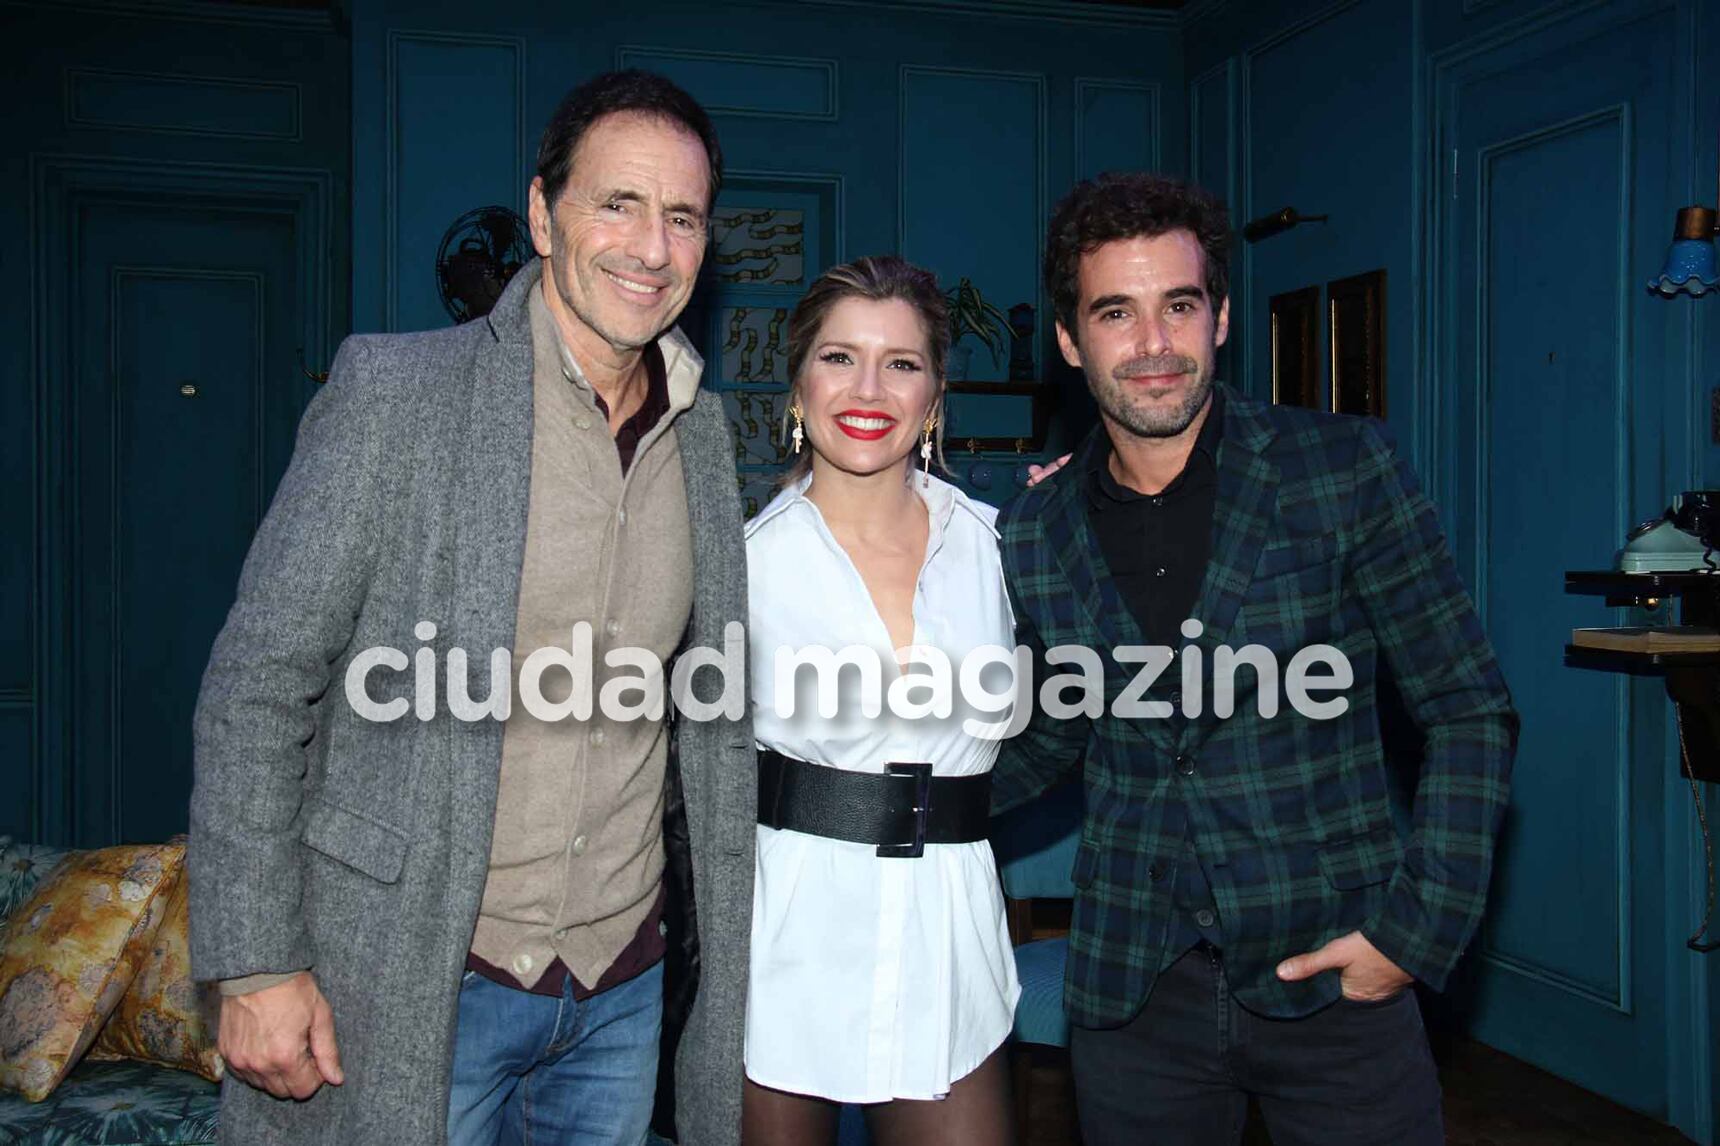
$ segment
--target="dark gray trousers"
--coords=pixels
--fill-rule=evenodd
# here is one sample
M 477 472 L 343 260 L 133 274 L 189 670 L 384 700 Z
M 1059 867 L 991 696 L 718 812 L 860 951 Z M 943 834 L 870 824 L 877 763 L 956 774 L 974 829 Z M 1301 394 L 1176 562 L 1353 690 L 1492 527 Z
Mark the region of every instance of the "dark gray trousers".
M 1257 1101 L 1276 1146 L 1444 1146 L 1440 1089 L 1415 995 L 1409 989 L 1384 1002 L 1364 1004 L 1343 1000 L 1299 1019 L 1273 1019 L 1250 1012 L 1234 1001 L 1224 977 L 1220 952 L 1203 943 L 1184 954 L 1160 976 L 1143 1011 L 1123 1027 L 1101 1030 L 1074 1027 L 1070 1046 L 1084 1146 L 1222 1146 L 1240 1141 L 1250 1095 Z

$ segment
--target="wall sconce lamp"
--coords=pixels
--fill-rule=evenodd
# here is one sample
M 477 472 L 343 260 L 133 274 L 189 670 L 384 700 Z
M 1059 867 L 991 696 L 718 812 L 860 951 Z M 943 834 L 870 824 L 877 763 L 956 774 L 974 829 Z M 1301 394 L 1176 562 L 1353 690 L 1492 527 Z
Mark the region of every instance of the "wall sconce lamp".
M 1325 215 L 1302 215 L 1293 207 L 1284 207 L 1279 210 L 1248 222 L 1243 228 L 1243 238 L 1251 244 L 1281 233 L 1305 222 L 1325 222 L 1329 217 Z
M 1646 284 L 1649 290 L 1670 298 L 1683 291 L 1697 297 L 1720 286 L 1715 239 L 1717 232 L 1717 212 L 1714 207 L 1691 205 L 1677 211 L 1674 236 L 1660 274 Z

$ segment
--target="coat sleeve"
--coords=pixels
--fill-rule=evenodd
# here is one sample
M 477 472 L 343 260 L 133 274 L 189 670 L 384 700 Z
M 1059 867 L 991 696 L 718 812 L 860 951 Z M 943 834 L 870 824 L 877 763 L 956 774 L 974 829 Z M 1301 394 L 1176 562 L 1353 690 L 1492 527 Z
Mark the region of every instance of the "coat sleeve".
M 1037 687 L 1025 688 L 1020 702 L 1032 705 L 1031 717 L 1021 732 L 1003 742 L 992 776 L 992 811 L 994 815 L 1030 801 L 1064 778 L 1082 760 L 1091 730 L 1091 720 L 1086 716 L 1061 719 L 1051 717 L 1038 702 Z M 1046 664 L 1046 649 L 1032 617 L 1026 578 L 1021 577 L 1022 544 L 1005 541 L 1002 551 L 1006 587 L 1014 606 L 1017 643 L 1029 651 L 1034 677 L 1031 686 L 1038 686 L 1055 668 Z M 1042 540 L 1036 540 L 1028 558 L 1044 552 Z
M 315 960 L 302 914 L 298 840 L 308 746 L 316 730 L 314 703 L 344 683 L 331 679 L 333 666 L 348 647 L 373 568 L 380 469 L 377 386 L 368 384 L 366 340 L 348 338 L 340 348 L 328 380 L 302 418 L 292 459 L 248 553 L 231 610 L 210 654 L 194 718 L 194 782 L 190 810 L 191 950 L 195 977 L 222 980 L 309 968 Z
M 1425 757 L 1414 797 L 1411 835 L 1387 891 L 1384 909 L 1362 931 L 1379 950 L 1415 978 L 1439 990 L 1474 934 L 1483 913 L 1497 836 L 1507 804 L 1519 722 L 1499 666 L 1468 593 L 1461 582 L 1432 508 L 1410 468 L 1397 457 L 1383 425 L 1365 423 L 1358 463 L 1357 544 L 1347 573 L 1413 720 L 1426 737 Z

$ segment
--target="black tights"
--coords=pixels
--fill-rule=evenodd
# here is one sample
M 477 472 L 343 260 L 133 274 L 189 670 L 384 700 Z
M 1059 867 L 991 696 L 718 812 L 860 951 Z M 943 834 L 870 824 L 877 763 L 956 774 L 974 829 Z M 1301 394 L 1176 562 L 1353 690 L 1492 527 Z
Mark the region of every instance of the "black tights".
M 1006 1048 L 999 1047 L 974 1071 L 953 1083 L 945 1099 L 930 1101 L 899 1099 L 864 1107 L 868 1127 L 875 1146 L 1010 1146 L 1013 1142 Z M 742 1146 L 827 1146 L 836 1140 L 839 1105 L 830 1101 L 766 1088 L 748 1080 L 744 1084 Z

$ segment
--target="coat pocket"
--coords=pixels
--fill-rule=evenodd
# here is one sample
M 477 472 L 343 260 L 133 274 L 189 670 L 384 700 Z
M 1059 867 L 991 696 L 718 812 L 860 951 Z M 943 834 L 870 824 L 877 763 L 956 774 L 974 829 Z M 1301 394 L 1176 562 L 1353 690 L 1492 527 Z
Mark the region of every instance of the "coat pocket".
M 1071 874 L 1071 880 L 1075 888 L 1085 890 L 1092 884 L 1097 875 L 1099 864 L 1099 850 L 1091 844 L 1084 841 L 1078 846 Z
M 1319 849 L 1317 857 L 1320 868 L 1331 887 L 1341 891 L 1358 889 L 1384 883 L 1391 878 L 1402 858 L 1402 845 L 1394 828 L 1388 825 L 1365 835 L 1331 843 Z
M 326 801 L 318 800 L 313 806 L 301 835 L 302 842 L 313 850 L 384 884 L 392 884 L 398 880 L 403 869 L 408 840 L 404 834 L 393 828 Z
M 1332 564 L 1337 555 L 1337 542 L 1329 538 L 1315 538 L 1262 548 L 1253 576 L 1256 581 L 1298 573 Z

